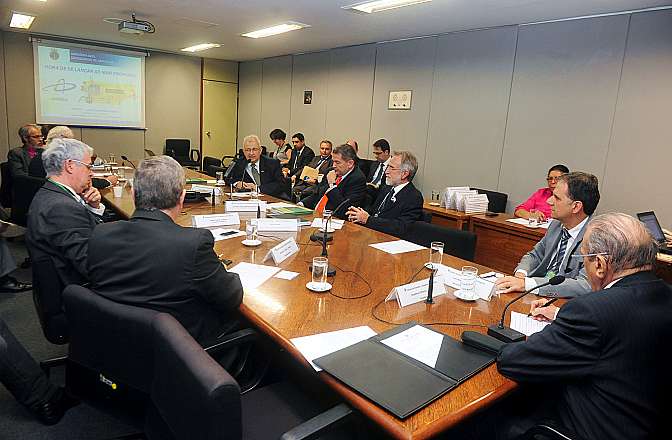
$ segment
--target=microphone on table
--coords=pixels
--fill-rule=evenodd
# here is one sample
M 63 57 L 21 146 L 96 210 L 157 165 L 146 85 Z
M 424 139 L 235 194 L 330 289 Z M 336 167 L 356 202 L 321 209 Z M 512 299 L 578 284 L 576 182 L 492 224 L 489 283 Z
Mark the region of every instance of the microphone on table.
M 488 327 L 487 334 L 505 342 L 516 342 L 523 341 L 526 337 L 524 334 L 503 325 L 506 313 L 509 307 L 514 303 L 529 293 L 535 290 L 548 285 L 558 285 L 565 281 L 566 277 L 562 275 L 556 275 L 548 280 L 547 282 L 540 284 L 531 289 L 527 290 L 506 304 L 499 323 Z
M 123 162 L 126 162 L 130 164 L 133 169 L 137 170 L 136 166 L 126 157 L 128 156 L 122 155 L 120 156 Z
M 234 168 L 240 163 L 242 164 L 242 171 L 240 179 L 241 183 L 243 181 L 246 170 L 246 167 L 249 162 L 249 160 L 245 158 L 238 158 L 231 163 L 224 176 L 225 181 L 232 173 Z M 229 199 L 233 199 L 233 185 L 236 179 L 232 179 L 230 182 L 230 195 Z
M 322 242 L 322 250 L 321 257 L 328 257 L 327 245 L 328 239 L 328 232 L 327 234 L 328 225 L 334 213 L 344 205 L 350 201 L 350 198 L 346 198 L 337 206 L 327 218 L 326 221 L 323 218 L 323 231 L 321 240 Z M 337 270 L 329 264 L 327 271 L 327 276 L 335 276 Z M 318 230 L 311 236 L 311 240 L 314 241 L 312 236 L 316 236 L 320 231 Z M 312 271 L 312 264 L 309 269 Z M 331 236 L 332 241 L 334 236 Z
M 425 301 L 428 304 L 432 304 L 434 303 L 433 298 L 433 292 L 434 286 L 433 288 L 435 273 L 436 275 L 437 269 L 432 268 L 429 279 L 428 293 L 427 297 Z

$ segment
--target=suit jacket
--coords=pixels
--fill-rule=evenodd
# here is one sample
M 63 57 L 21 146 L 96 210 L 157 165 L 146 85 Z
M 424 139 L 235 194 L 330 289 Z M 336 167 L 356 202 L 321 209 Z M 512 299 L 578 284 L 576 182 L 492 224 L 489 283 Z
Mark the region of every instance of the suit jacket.
M 282 173 L 279 161 L 277 160 L 261 156 L 259 160 L 260 177 L 261 183 L 260 191 L 264 194 L 279 197 L 286 193 L 287 187 L 287 183 Z M 241 181 L 249 183 L 253 183 L 253 178 L 245 170 L 247 163 L 245 160 L 236 162 L 233 169 L 228 178 L 230 184 Z
M 367 178 L 367 183 L 372 183 L 376 173 L 380 165 L 380 161 L 372 161 L 374 162 L 370 165 L 370 169 Z M 386 185 L 386 177 L 384 173 L 385 169 L 384 165 L 382 172 L 383 174 L 377 186 L 381 186 Z
M 214 340 L 232 325 L 231 313 L 241 304 L 243 291 L 239 276 L 228 272 L 218 259 L 213 249 L 214 239 L 208 230 L 182 227 L 174 223 L 170 217 L 159 210 L 136 210 L 130 220 L 107 223 L 95 229 L 89 243 L 89 269 L 92 290 L 113 301 L 152 309 L 172 314 L 200 343 Z
M 669 347 L 672 336 L 672 288 L 649 272 L 640 272 L 623 278 L 610 288 L 572 299 L 561 308 L 554 322 L 538 333 L 532 335 L 526 341 L 504 345 L 498 357 L 498 369 L 502 374 L 519 382 L 539 384 L 561 384 L 561 395 L 557 402 L 557 410 L 551 416 L 585 439 L 617 439 L 630 440 L 657 438 L 655 432 L 661 425 L 672 384 L 669 368 L 672 358 Z
M 329 185 L 326 177 L 318 184 L 316 192 L 302 200 L 304 206 L 313 208 L 317 205 L 324 194 L 327 194 L 328 201 L 326 205 L 326 209 L 333 210 L 345 200 L 350 199 L 348 203 L 346 203 L 333 213 L 334 217 L 345 218 L 345 214 L 349 206 L 361 206 L 366 194 L 366 177 L 356 165 L 347 176 L 338 185 L 328 192 Z
M 408 226 L 414 222 L 422 219 L 423 205 L 424 200 L 422 195 L 410 181 L 408 184 L 397 193 L 393 200 L 391 196 L 384 206 L 381 207 L 386 197 L 393 188 L 388 186 L 382 188 L 377 198 L 370 209 L 369 213 L 371 214 L 367 221 L 366 226 L 384 233 L 400 237 L 406 232 Z
M 8 153 L 8 161 L 10 165 L 10 173 L 12 176 L 21 175 L 29 175 L 29 166 L 31 159 L 29 155 L 28 150 L 25 146 L 22 146 L 11 149 Z M 36 158 L 41 158 L 42 148 L 36 148 L 37 152 Z
M 583 264 L 583 258 L 572 258 L 571 255 L 578 254 L 584 232 L 590 220 L 589 218 L 570 248 L 566 250 L 564 258 L 559 269 L 559 274 L 567 276 L 566 280 L 559 286 L 545 286 L 536 291 L 539 295 L 546 296 L 574 297 L 587 293 L 591 290 Z M 559 245 L 562 233 L 562 223 L 553 219 L 545 235 L 535 246 L 531 251 L 524 255 L 515 270 L 525 270 L 528 277 L 534 278 L 538 285 L 546 281 L 545 276 L 549 265 L 555 255 Z
M 300 152 L 295 149 L 293 149 L 291 158 L 288 163 L 286 167 L 290 169 L 290 176 L 295 175 L 300 176 L 304 166 L 308 165 L 315 158 L 315 154 L 313 150 L 305 144 Z
M 82 284 L 88 281 L 87 259 L 88 255 L 88 244 L 92 231 L 103 220 L 76 200 L 71 193 L 48 180 L 36 194 L 29 209 L 26 236 L 26 242 L 28 250 L 32 259 L 37 260 L 48 257 L 52 260 L 63 284 Z

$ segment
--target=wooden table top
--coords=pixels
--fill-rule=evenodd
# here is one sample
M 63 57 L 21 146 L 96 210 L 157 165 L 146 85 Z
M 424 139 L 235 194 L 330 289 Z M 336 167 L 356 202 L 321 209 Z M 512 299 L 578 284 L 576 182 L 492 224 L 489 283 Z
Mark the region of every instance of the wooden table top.
M 430 204 L 432 202 L 423 202 L 423 209 L 437 215 L 454 219 L 460 219 L 467 220 L 473 215 L 467 213 L 443 207 Z
M 497 229 L 514 233 L 527 235 L 534 238 L 541 239 L 545 234 L 547 230 L 546 228 L 532 228 L 507 221 L 507 220 L 517 218 L 509 213 L 498 213 L 498 216 L 490 217 L 483 214 L 474 215 L 471 217 L 472 225 L 488 225 L 497 228 Z
M 306 374 L 317 374 L 355 408 L 383 427 L 395 439 L 426 439 L 444 431 L 479 409 L 491 404 L 515 388 L 515 383 L 498 374 L 495 365 L 491 365 L 439 399 L 404 420 L 400 420 L 326 373 L 316 373 L 291 343 L 291 338 L 363 325 L 367 325 L 379 333 L 412 320 L 426 324 L 437 323 L 432 327 L 459 340 L 463 330 L 485 331 L 485 326 L 497 322 L 505 304 L 510 298 L 495 298 L 491 301 L 464 302 L 454 297 L 450 288 L 446 294 L 435 298 L 435 305 L 420 303 L 400 309 L 396 302 L 382 302 L 392 288 L 405 283 L 419 270 L 416 280 L 428 278 L 428 271 L 420 268 L 428 258 L 428 250 L 390 255 L 367 245 L 396 238 L 347 222 L 342 230 L 336 231 L 333 243 L 328 246 L 330 263 L 338 269 L 331 293 L 312 294 L 304 285 L 310 280 L 308 266 L 314 256 L 320 256 L 321 247 L 309 241 L 312 228 L 303 228 L 296 236 L 300 251 L 281 263 L 280 268 L 301 274 L 291 281 L 272 278 L 256 289 L 246 289 L 240 311 L 252 322 L 306 366 Z M 236 264 L 243 261 L 260 264 L 267 251 L 279 241 L 260 236 L 263 243 L 257 248 L 246 248 L 235 238 L 216 242 L 215 251 Z M 127 218 L 133 211 L 130 189 L 126 188 L 122 198 L 114 198 L 109 188 L 102 191 L 105 203 Z M 177 223 L 187 226 L 191 225 L 191 215 L 224 212 L 222 203 L 214 207 L 207 203 L 187 205 Z M 469 262 L 445 254 L 443 263 L 458 268 Z M 530 295 L 512 308 L 519 311 L 529 311 Z M 481 272 L 490 271 L 486 266 L 478 266 Z M 274 201 L 270 197 L 262 196 L 262 200 Z M 471 325 L 448 325 L 461 323 Z

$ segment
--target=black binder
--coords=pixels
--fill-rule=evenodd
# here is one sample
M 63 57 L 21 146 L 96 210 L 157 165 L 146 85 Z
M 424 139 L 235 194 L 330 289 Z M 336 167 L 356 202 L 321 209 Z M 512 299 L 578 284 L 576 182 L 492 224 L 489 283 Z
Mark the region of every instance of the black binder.
M 495 356 L 462 343 L 444 334 L 435 369 L 397 351 L 380 342 L 417 324 L 409 323 L 346 348 L 314 360 L 314 363 L 341 381 L 398 417 L 404 419 L 449 391 L 474 374 L 494 362 Z

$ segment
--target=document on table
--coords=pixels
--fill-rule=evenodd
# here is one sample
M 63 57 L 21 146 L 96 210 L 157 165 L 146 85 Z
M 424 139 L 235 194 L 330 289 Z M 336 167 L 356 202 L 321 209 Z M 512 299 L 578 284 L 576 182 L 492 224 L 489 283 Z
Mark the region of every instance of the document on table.
M 240 262 L 229 270 L 229 272 L 237 273 L 239 275 L 242 284 L 245 289 L 253 289 L 258 287 L 273 276 L 273 275 L 281 269 L 274 266 L 259 265 L 245 262 Z
M 329 222 L 329 228 L 331 229 L 338 230 L 342 229 L 343 226 L 345 222 L 345 220 L 335 219 L 332 218 Z M 321 218 L 314 218 L 311 224 L 311 227 L 316 228 L 323 228 L 323 219 Z
M 505 221 L 531 228 L 539 228 L 548 229 L 550 225 L 550 221 L 543 222 L 545 223 L 538 224 L 538 226 L 530 226 L 529 223 L 528 219 L 520 218 L 515 218 L 511 219 L 508 219 Z
M 299 273 L 290 271 L 282 270 L 278 272 L 273 276 L 276 278 L 287 280 L 291 280 L 295 278 L 295 277 L 299 275 Z
M 396 240 L 394 241 L 384 242 L 372 244 L 368 245 L 382 251 L 386 252 L 390 254 L 397 254 L 414 251 L 428 249 L 424 247 L 404 240 Z
M 548 322 L 538 321 L 533 319 L 532 317 L 528 317 L 526 314 L 520 313 L 513 311 L 511 315 L 510 327 L 515 330 L 528 336 L 541 331 L 548 325 L 551 324 Z
M 216 228 L 210 230 L 213 236 L 215 241 L 219 241 L 241 236 L 245 236 L 247 232 L 236 229 L 228 228 Z
M 376 334 L 369 326 L 360 326 L 341 330 L 290 339 L 293 344 L 316 371 L 321 371 L 321 369 L 311 361 L 350 346 L 376 335 Z
M 444 335 L 427 328 L 419 325 L 416 325 L 406 330 L 396 334 L 386 339 L 381 340 L 382 343 L 399 352 L 419 361 L 432 368 L 435 368 L 442 345 Z

